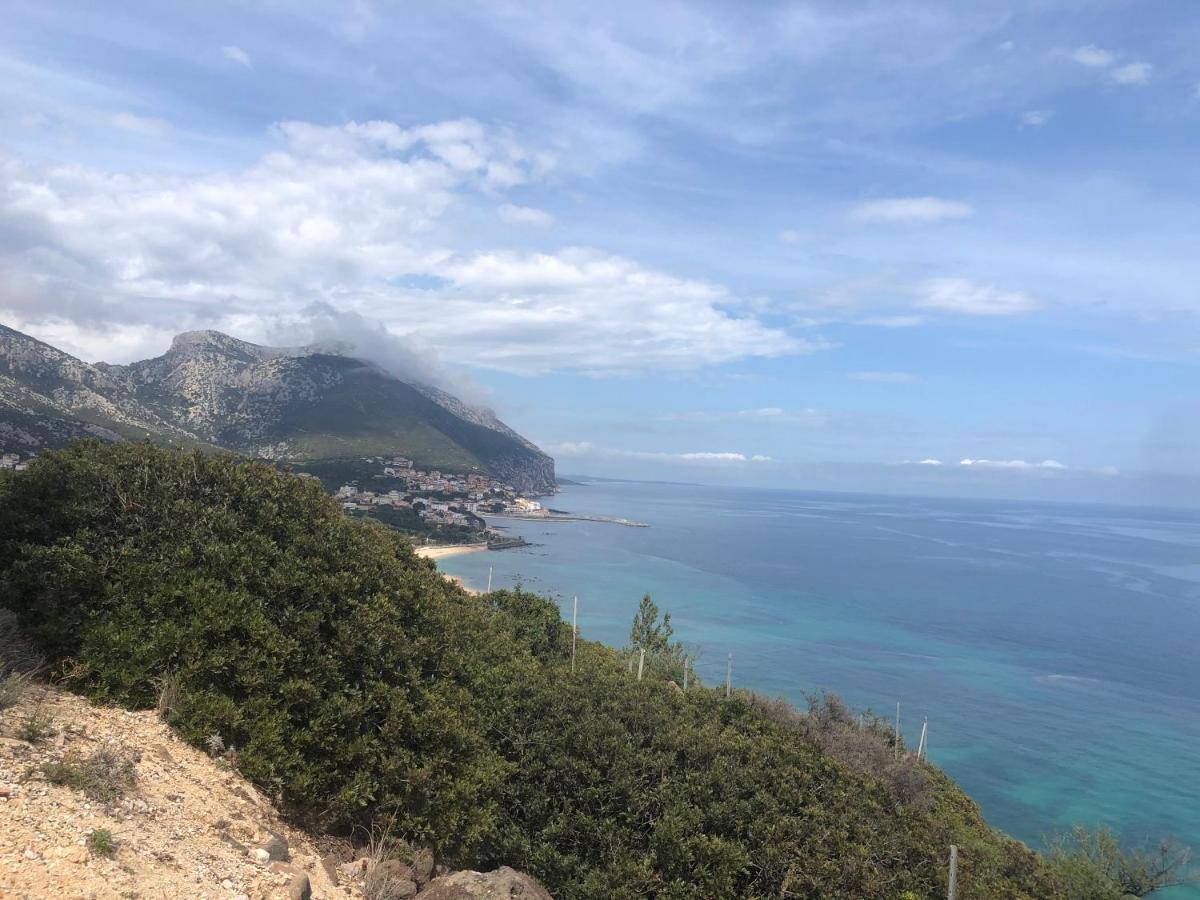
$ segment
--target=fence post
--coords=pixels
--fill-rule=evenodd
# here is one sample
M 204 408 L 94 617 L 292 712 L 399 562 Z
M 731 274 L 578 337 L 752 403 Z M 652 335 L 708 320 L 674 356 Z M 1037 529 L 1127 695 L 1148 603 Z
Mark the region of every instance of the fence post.
M 489 566 L 488 582 L 487 593 L 491 593 L 492 589 L 493 575 L 493 567 Z
M 642 680 L 643 674 L 645 654 L 644 648 L 641 648 L 638 666 L 637 679 L 639 682 Z
M 572 637 L 571 671 L 573 675 L 576 670 L 576 654 L 577 632 L 578 600 L 577 594 L 574 598 L 573 610 Z
M 685 656 L 684 660 L 683 685 L 683 691 L 686 693 L 688 689 L 689 679 L 689 664 L 690 660 Z
M 949 873 L 948 888 L 948 900 L 956 900 L 957 896 L 957 877 L 958 849 L 956 845 L 950 845 L 950 852 Z
M 894 754 L 896 759 L 899 759 L 900 749 L 900 702 L 897 702 L 896 707 L 896 719 L 894 735 Z
M 725 696 L 727 700 L 731 698 L 731 686 L 732 664 L 733 654 L 729 653 L 727 660 L 727 670 L 726 689 Z
M 926 716 L 923 725 L 917 753 L 918 759 L 927 758 L 928 721 Z

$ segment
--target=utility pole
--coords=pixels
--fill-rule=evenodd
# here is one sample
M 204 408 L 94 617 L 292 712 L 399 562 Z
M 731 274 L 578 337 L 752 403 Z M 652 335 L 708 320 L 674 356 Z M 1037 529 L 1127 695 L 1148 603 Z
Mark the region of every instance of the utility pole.
M 957 900 L 957 877 L 958 849 L 956 845 L 950 845 L 950 851 L 949 874 L 947 900 Z

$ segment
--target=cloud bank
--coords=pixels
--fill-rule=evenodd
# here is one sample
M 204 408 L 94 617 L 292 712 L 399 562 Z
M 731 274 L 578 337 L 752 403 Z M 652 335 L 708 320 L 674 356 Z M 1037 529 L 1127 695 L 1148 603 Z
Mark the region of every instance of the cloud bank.
M 727 464 L 759 464 L 774 462 L 770 455 L 727 451 L 690 451 L 684 452 L 650 451 L 604 447 L 588 442 L 550 442 L 542 441 L 537 444 L 556 458 L 568 458 L 602 460 L 631 460 L 651 462 L 729 465 Z
M 40 167 L 0 158 L 0 271 L 4 284 L 25 286 L 0 290 L 0 316 L 41 336 L 55 335 L 90 358 L 160 352 L 172 332 L 212 326 L 262 341 L 318 305 L 335 306 L 446 359 L 520 373 L 573 370 L 597 373 L 686 369 L 740 359 L 810 352 L 822 346 L 762 321 L 726 286 L 662 271 L 588 246 L 536 251 L 457 246 L 460 219 L 516 187 L 540 180 L 556 165 L 553 156 L 526 148 L 511 132 L 464 119 L 407 128 L 385 121 L 353 122 L 338 127 L 286 121 L 273 129 L 280 147 L 245 169 L 190 175 L 106 171 L 76 165 Z M 552 220 L 539 210 L 504 202 L 499 215 L 519 224 L 546 225 Z

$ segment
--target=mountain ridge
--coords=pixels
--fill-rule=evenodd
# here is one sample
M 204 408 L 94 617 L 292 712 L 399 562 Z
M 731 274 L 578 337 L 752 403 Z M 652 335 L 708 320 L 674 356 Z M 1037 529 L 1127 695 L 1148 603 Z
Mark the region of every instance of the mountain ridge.
M 106 440 L 139 439 L 223 449 L 254 457 L 295 462 L 375 456 L 405 456 L 424 468 L 486 472 L 527 493 L 551 493 L 555 487 L 553 459 L 499 420 L 491 410 L 477 408 L 432 385 L 401 380 L 374 364 L 326 346 L 283 348 L 257 345 L 215 330 L 179 333 L 163 355 L 123 365 L 86 363 L 44 342 L 0 324 L 0 450 L 31 450 L 62 445 L 72 438 L 90 436 Z

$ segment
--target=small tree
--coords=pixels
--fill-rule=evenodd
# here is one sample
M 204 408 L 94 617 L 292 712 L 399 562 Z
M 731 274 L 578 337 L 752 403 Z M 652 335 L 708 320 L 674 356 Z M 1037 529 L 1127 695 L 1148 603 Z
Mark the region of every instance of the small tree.
M 643 597 L 633 621 L 630 636 L 630 644 L 635 649 L 645 649 L 648 654 L 670 650 L 673 633 L 669 612 L 665 613 L 660 623 L 659 618 L 660 610 L 648 594 Z
M 645 649 L 647 666 L 668 678 L 677 680 L 682 679 L 684 662 L 691 658 L 680 642 L 672 640 L 674 634 L 669 611 L 661 614 L 659 608 L 647 593 L 642 599 L 631 627 L 629 650 L 636 654 Z

